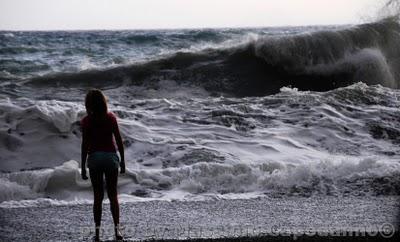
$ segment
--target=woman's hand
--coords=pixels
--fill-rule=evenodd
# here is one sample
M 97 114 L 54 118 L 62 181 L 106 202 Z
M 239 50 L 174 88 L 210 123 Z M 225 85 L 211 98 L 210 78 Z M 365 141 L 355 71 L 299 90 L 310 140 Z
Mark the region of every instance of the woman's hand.
M 83 180 L 87 180 L 88 178 L 86 174 L 86 169 L 82 169 L 81 172 L 81 176 Z

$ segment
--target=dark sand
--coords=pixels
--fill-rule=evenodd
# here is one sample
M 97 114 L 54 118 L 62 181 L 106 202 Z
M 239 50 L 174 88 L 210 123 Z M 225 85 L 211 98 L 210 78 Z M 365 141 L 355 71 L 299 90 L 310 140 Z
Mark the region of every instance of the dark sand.
M 399 197 L 350 197 L 346 198 L 326 197 L 314 197 L 310 198 L 294 197 L 224 200 L 194 201 L 158 201 L 127 203 L 121 204 L 121 222 L 126 240 L 132 241 L 144 240 L 151 241 L 172 241 L 187 239 L 194 241 L 208 241 L 212 237 L 216 241 L 364 241 L 397 241 L 398 237 L 386 239 L 391 233 L 391 228 L 397 228 L 397 217 L 399 205 Z M 17 208 L 0 208 L 0 241 L 90 241 L 93 234 L 92 209 L 91 205 L 55 206 L 48 206 Z M 113 240 L 112 221 L 108 204 L 104 204 L 103 213 L 103 225 L 102 240 Z

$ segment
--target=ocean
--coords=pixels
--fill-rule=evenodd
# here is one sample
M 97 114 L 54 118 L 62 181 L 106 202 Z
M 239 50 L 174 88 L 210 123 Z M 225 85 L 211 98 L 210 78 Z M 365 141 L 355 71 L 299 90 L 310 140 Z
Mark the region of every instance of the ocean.
M 118 118 L 126 150 L 127 173 L 119 177 L 118 189 L 121 201 L 237 199 L 307 197 L 370 198 L 400 195 L 400 90 L 400 25 L 396 21 L 385 20 L 378 22 L 359 25 L 224 29 L 193 29 L 161 30 L 0 32 L 0 208 L 92 203 L 91 183 L 80 179 L 80 150 L 81 134 L 79 121 L 86 115 L 83 100 L 86 92 L 93 87 L 102 89 L 109 100 L 109 108 Z

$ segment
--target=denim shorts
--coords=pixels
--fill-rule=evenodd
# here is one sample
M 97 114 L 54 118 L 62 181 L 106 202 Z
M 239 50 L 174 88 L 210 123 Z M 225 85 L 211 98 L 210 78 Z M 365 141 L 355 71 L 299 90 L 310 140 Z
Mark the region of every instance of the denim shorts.
M 87 160 L 88 164 L 88 168 L 94 170 L 101 170 L 105 171 L 109 170 L 116 169 L 118 170 L 119 166 L 119 158 L 116 152 L 94 152 L 90 154 L 89 155 Z

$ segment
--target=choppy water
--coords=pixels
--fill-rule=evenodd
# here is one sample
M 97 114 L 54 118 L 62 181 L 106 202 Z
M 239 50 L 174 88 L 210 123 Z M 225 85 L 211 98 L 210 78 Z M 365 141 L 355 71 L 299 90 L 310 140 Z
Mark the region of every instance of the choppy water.
M 79 175 L 80 139 L 79 121 L 84 115 L 83 98 L 86 91 L 93 86 L 103 89 L 109 98 L 110 108 L 118 117 L 125 142 L 128 173 L 119 179 L 119 192 L 124 199 L 201 199 L 209 197 L 298 196 L 328 195 L 333 196 L 366 196 L 399 195 L 400 181 L 399 145 L 400 139 L 398 82 L 400 58 L 400 25 L 393 21 L 356 26 L 305 27 L 287 28 L 132 31 L 58 32 L 0 32 L 0 39 L 0 189 L 0 200 L 4 206 L 27 202 L 40 203 L 45 197 L 57 202 L 80 202 L 91 198 L 90 184 L 81 180 Z

